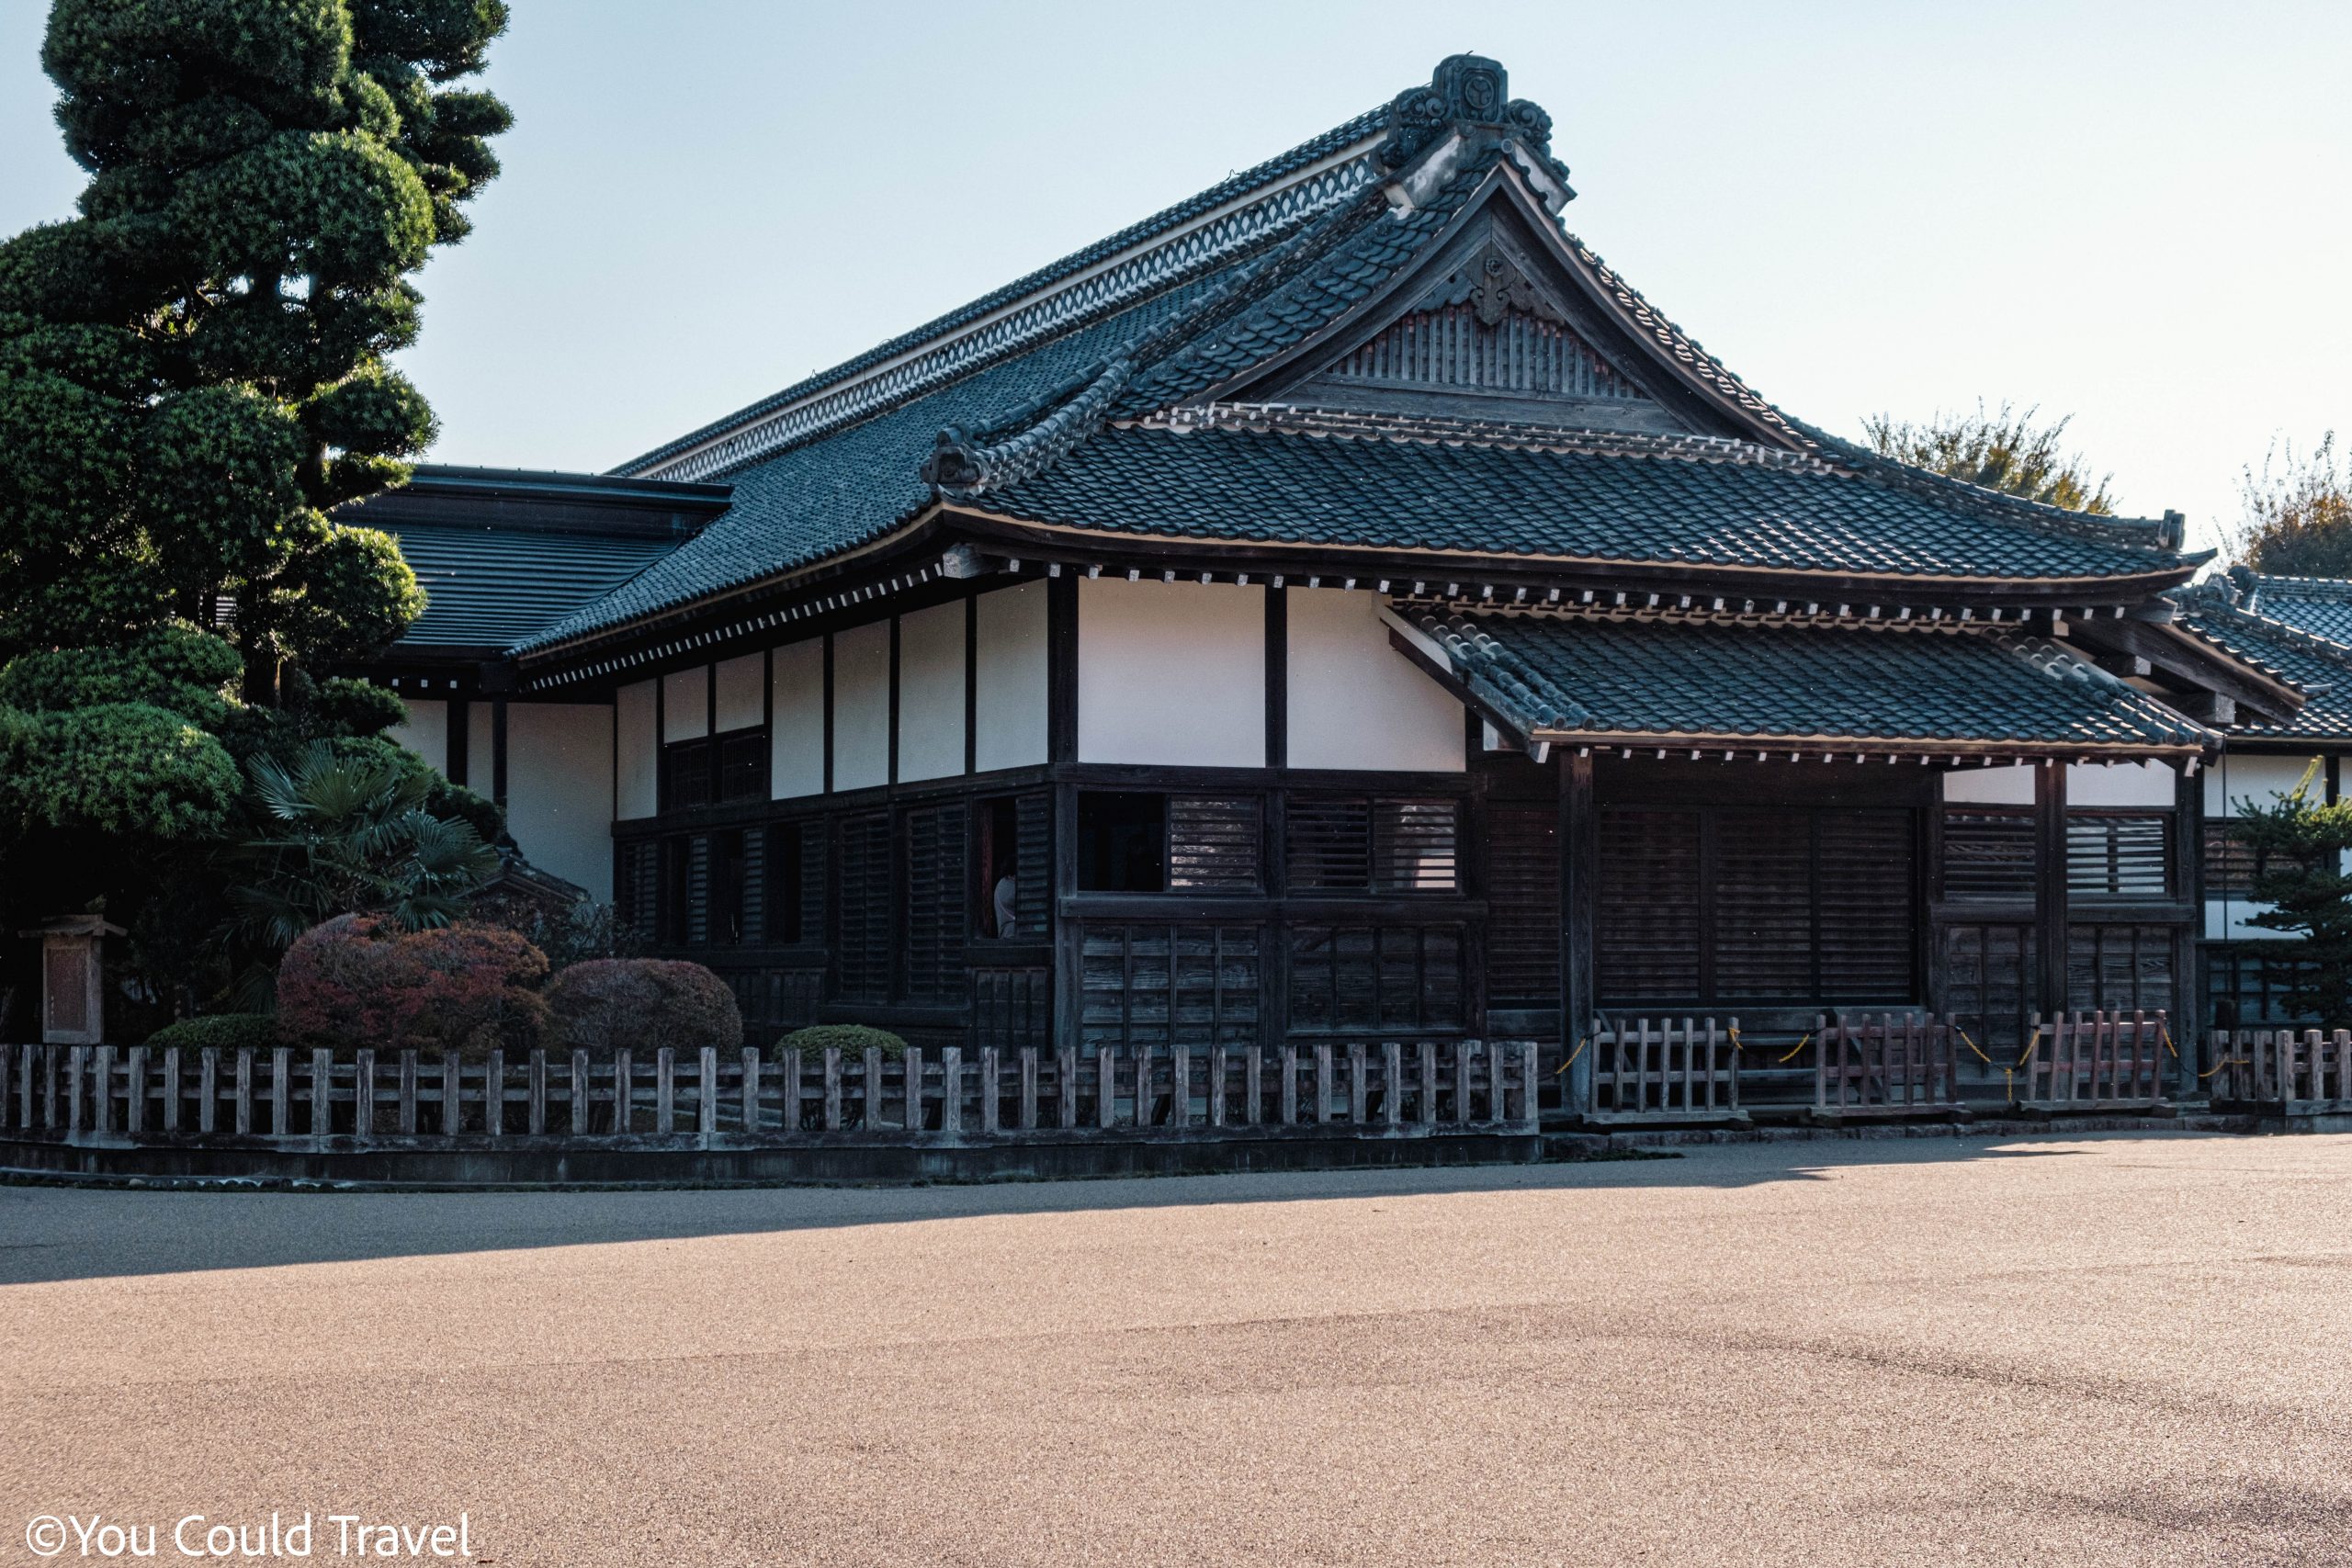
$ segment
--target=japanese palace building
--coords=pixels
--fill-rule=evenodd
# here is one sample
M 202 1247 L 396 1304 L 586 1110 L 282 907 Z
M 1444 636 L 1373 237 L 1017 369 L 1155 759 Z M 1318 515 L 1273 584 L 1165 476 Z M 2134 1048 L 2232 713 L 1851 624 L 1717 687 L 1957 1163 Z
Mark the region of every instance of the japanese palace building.
M 2352 736 L 2352 591 L 2230 579 L 2194 588 L 2180 520 L 2087 517 L 1898 466 L 1776 408 L 1704 351 L 1561 223 L 1572 193 L 1543 109 L 1509 96 L 1499 64 L 1457 55 L 1427 85 L 952 313 L 597 477 L 430 468 L 367 513 L 399 535 L 433 604 L 379 673 L 410 700 L 409 743 L 505 804 L 519 848 L 539 867 L 610 898 L 659 945 L 729 976 L 756 1038 L 820 1019 L 884 1023 L 923 1043 L 1206 1043 L 1532 1036 L 1560 1054 L 1598 1014 L 1715 1015 L 1793 1038 L 1827 1009 L 1935 1010 L 2015 1050 L 2033 1012 L 2099 1007 L 2200 1013 L 2207 965 L 2233 1002 L 2259 1008 L 2266 973 L 2225 900 L 2237 863 L 2215 819 Z

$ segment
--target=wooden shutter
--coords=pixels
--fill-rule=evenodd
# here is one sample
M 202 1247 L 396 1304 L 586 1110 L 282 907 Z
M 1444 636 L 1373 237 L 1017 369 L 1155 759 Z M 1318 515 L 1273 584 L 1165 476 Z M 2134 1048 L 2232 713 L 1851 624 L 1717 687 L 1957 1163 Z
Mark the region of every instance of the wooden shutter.
M 2170 892 L 2170 813 L 2070 812 L 2067 822 L 2067 877 L 2071 897 L 2163 898 Z
M 1949 900 L 2030 900 L 2035 896 L 2035 821 L 2030 810 L 2002 811 L 1979 808 L 1946 808 L 1942 825 L 1942 896 Z
M 1717 998 L 1810 1001 L 1818 996 L 1814 974 L 1813 813 L 1798 811 L 1720 812 L 1715 820 L 1715 871 L 1712 889 L 1714 967 L 1713 993 Z
M 1372 810 L 1370 801 L 1362 797 L 1293 795 L 1286 804 L 1285 870 L 1291 892 L 1367 892 L 1372 885 Z
M 1820 979 L 1819 999 L 1831 1006 L 1906 1002 L 1915 998 L 1917 960 L 1916 838 L 1911 812 L 1894 810 L 1858 810 L 1818 813 L 1819 889 L 1815 897 Z
M 1485 883 L 1489 909 L 1487 935 L 1487 970 L 1490 1007 L 1557 1007 L 1560 983 L 1560 864 L 1558 857 L 1558 807 L 1548 804 L 1538 806 L 1494 806 L 1487 813 Z
M 1373 886 L 1382 893 L 1452 892 L 1458 886 L 1457 860 L 1458 803 L 1450 799 L 1392 798 L 1373 801 Z
M 1224 892 L 1251 892 L 1260 888 L 1261 806 L 1256 796 L 1214 797 L 1177 795 L 1169 800 L 1169 887 L 1176 889 Z
M 2172 926 L 2112 923 L 2074 923 L 2068 931 L 2068 1006 L 2076 1010 L 2175 1010 L 2176 996 L 2172 960 L 2175 931 Z
M 1054 883 L 1051 795 L 1044 792 L 1035 792 L 1016 797 L 1017 864 L 1014 913 L 1019 932 L 1040 940 L 1047 934 Z
M 1251 925 L 1182 925 L 1086 921 L 1081 933 L 1081 1039 L 1088 1043 L 1105 1043 L 1148 1046 L 1173 1043 L 1248 1044 L 1259 1037 L 1261 961 L 1259 930 Z
M 2035 929 L 2030 924 L 1952 924 L 1944 930 L 1945 1004 L 1983 1047 L 2001 1047 L 2013 1054 L 2023 1047 L 2028 1032 L 2026 1018 L 2031 1008 L 2035 958 Z
M 642 838 L 616 845 L 615 875 L 616 905 L 619 919 L 643 942 L 651 942 L 656 937 L 659 910 L 659 841 Z
M 835 953 L 839 994 L 844 1000 L 884 1001 L 888 997 L 892 931 L 890 819 L 887 814 L 878 813 L 843 818 L 839 829 L 840 915 Z
M 1464 1027 L 1464 929 L 1457 921 L 1423 925 L 1297 925 L 1289 929 L 1290 1030 L 1298 1034 L 1364 1034 L 1382 1031 L 1454 1032 Z
M 957 803 L 907 811 L 903 818 L 906 852 L 904 953 L 907 995 L 914 1000 L 939 1001 L 962 998 L 965 993 L 964 950 L 967 919 L 965 829 L 967 807 Z
M 1697 812 L 1612 807 L 1600 812 L 1598 850 L 1600 894 L 1595 952 L 1597 989 L 1603 1005 L 1622 1005 L 1642 1000 L 1694 998 L 1701 994 L 1700 816 Z

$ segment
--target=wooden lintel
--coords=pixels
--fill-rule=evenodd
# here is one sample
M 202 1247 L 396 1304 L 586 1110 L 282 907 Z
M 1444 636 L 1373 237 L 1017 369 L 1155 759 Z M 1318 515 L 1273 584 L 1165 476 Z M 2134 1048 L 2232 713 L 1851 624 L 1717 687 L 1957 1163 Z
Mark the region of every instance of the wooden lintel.
M 2283 723 L 2290 720 L 2305 702 L 2301 693 L 2185 632 L 2157 624 L 2129 619 L 2076 622 L 2069 626 L 2067 637 L 2095 655 L 2129 659 L 2145 665 L 2148 678 L 2186 694 L 2205 693 L 2225 699 L 2264 722 Z

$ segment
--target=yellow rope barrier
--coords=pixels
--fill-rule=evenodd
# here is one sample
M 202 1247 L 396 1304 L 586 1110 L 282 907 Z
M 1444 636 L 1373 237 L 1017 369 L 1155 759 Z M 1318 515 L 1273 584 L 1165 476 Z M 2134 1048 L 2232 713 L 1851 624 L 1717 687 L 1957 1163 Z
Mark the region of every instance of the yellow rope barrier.
M 1575 1049 L 1559 1068 L 1555 1070 L 1555 1077 L 1564 1075 L 1591 1042 L 1592 1036 L 1587 1035 L 1579 1041 Z
M 1995 1065 L 1992 1060 L 1963 1030 L 1959 1030 L 1955 1024 L 1955 1032 L 1985 1065 L 1990 1066 Z
M 2215 1076 L 2225 1067 L 2252 1066 L 2251 1058 L 2228 1058 L 2217 1062 L 2211 1069 L 2199 1075 L 2200 1081 L 2210 1079 Z
M 2160 1038 L 2169 1053 L 2176 1060 L 2179 1059 L 2179 1053 L 2170 1036 L 2168 1027 L 2160 1021 Z
M 1776 1065 L 1784 1065 L 1802 1052 L 1812 1038 L 1812 1032 L 1807 1032 L 1792 1050 L 1785 1055 L 1776 1059 Z

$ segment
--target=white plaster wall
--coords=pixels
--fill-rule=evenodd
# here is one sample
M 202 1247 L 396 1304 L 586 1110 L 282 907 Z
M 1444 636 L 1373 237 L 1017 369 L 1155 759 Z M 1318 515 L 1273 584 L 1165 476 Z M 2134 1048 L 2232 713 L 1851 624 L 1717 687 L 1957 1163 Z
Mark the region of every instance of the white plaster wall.
M 2172 808 L 2176 803 L 2176 773 L 2170 765 L 2156 761 L 2111 764 L 2076 762 L 2068 766 L 2067 796 L 2069 807 Z
M 772 654 L 772 796 L 780 799 L 819 795 L 824 790 L 824 743 L 823 642 L 819 638 L 778 648 Z
M 2033 767 L 2019 764 L 1992 767 L 1961 768 L 1945 773 L 1942 778 L 1942 798 L 1945 802 L 1984 805 L 2029 806 L 2034 803 Z
M 980 772 L 1041 764 L 1050 760 L 1047 591 L 1045 582 L 1032 582 L 976 597 L 976 766 Z
M 388 733 L 390 738 L 421 756 L 435 769 L 447 772 L 447 703 L 437 699 L 408 699 L 405 704 L 408 716 L 405 722 L 392 728 Z
M 959 775 L 964 772 L 965 733 L 966 604 L 959 600 L 900 616 L 899 779 L 901 783 Z
M 702 738 L 710 734 L 709 673 L 707 665 L 672 672 L 662 677 L 662 739 L 665 743 Z
M 615 697 L 615 742 L 613 772 L 616 787 L 615 817 L 622 820 L 648 818 L 657 814 L 659 748 L 656 733 L 656 684 L 651 680 L 619 688 Z
M 716 667 L 717 707 L 714 728 L 722 732 L 760 726 L 765 716 L 764 705 L 765 655 L 754 653 L 718 662 Z
M 615 735 L 615 709 L 602 705 L 508 703 L 507 815 L 510 833 L 532 864 L 577 884 L 600 901 L 611 898 L 614 778 L 609 764 Z
M 1264 762 L 1264 588 L 1227 584 L 1170 583 L 1104 578 L 1080 581 L 1078 751 L 1080 761 L 1179 766 L 1262 766 Z
M 1391 646 L 1378 595 L 1367 591 L 1287 588 L 1288 762 L 1292 767 L 1455 772 L 1466 768 L 1463 711 L 1460 703 Z
M 889 738 L 889 621 L 884 620 L 835 634 L 833 720 L 834 788 L 844 791 L 888 784 Z
M 2209 818 L 2239 816 L 2242 803 L 2249 796 L 2265 806 L 2294 792 L 2312 761 L 2310 757 L 2253 754 L 2225 755 L 2205 770 L 2204 811 Z M 2324 794 L 2324 763 L 2312 780 L 2311 799 L 2321 800 Z

